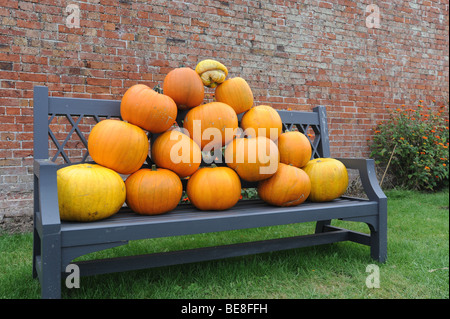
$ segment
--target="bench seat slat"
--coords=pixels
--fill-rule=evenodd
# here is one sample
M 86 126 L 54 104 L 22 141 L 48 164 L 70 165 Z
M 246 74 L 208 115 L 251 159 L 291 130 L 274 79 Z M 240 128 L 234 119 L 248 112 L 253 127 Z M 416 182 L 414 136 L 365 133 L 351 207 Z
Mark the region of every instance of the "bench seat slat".
M 288 224 L 333 219 L 372 216 L 377 214 L 378 203 L 373 201 L 344 199 L 339 199 L 325 203 L 305 203 L 296 207 L 274 207 L 257 200 L 253 201 L 243 201 L 228 211 L 212 212 L 206 212 L 198 211 L 190 205 L 179 206 L 174 210 L 166 214 L 154 216 L 141 216 L 125 208 L 115 215 L 107 219 L 91 223 L 62 222 L 61 226 L 62 246 L 67 247 L 79 245 L 102 243 L 111 241 L 132 240 L 202 233 Z

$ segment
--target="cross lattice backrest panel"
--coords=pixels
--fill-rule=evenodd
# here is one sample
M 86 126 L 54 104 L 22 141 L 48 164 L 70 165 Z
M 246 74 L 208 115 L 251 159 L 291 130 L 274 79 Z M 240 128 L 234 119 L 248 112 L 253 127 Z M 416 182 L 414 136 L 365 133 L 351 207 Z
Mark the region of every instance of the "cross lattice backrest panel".
M 109 118 L 120 119 L 120 101 L 108 100 L 89 99 L 58 97 L 48 97 L 48 87 L 34 87 L 34 159 L 49 159 L 59 164 L 66 163 L 77 163 L 91 160 L 87 150 L 87 143 L 89 134 L 94 125 L 100 121 Z
M 104 119 L 119 118 L 110 116 L 90 116 L 82 114 L 79 115 L 69 114 L 62 115 L 53 113 L 49 115 L 48 121 L 49 149 L 49 158 L 54 162 L 59 164 L 66 163 L 77 163 L 81 162 L 92 161 L 89 155 L 87 142 L 89 134 L 93 127 L 99 122 Z
M 49 97 L 47 87 L 35 87 L 34 94 L 34 158 L 39 159 L 49 159 L 59 164 L 68 163 L 78 163 L 92 160 L 89 155 L 87 147 L 89 134 L 94 125 L 102 120 L 110 118 L 120 120 L 120 101 L 55 97 Z M 313 112 L 305 112 L 278 110 L 283 123 L 283 131 L 298 131 L 306 135 L 311 142 L 312 150 L 312 158 L 329 157 L 329 146 L 325 107 L 316 107 Z M 146 163 L 151 163 L 149 155 Z M 149 140 L 152 135 L 148 134 Z
M 302 133 L 307 137 L 311 144 L 312 150 L 312 154 L 311 158 L 329 157 L 330 155 L 327 121 L 325 109 L 322 105 L 314 108 L 314 112 L 307 112 L 289 111 L 279 110 L 278 113 L 280 114 L 283 124 L 283 131 L 298 131 Z

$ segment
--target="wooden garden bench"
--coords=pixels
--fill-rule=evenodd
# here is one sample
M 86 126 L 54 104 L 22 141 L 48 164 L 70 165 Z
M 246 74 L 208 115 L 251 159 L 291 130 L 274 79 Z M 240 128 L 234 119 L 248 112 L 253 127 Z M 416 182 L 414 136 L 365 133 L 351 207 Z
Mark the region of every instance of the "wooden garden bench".
M 83 223 L 61 221 L 59 215 L 56 172 L 62 165 L 72 165 L 66 143 L 70 136 L 76 133 L 84 145 L 85 152 L 81 162 L 88 160 L 87 141 L 79 125 L 82 119 L 90 117 L 98 121 L 104 118 L 120 118 L 120 101 L 56 97 L 49 97 L 47 86 L 34 87 L 34 221 L 33 276 L 41 281 L 41 298 L 60 298 L 62 283 L 67 265 L 74 263 L 79 266 L 81 276 L 118 272 L 209 260 L 347 241 L 370 246 L 370 255 L 375 261 L 384 262 L 387 257 L 387 199 L 379 186 L 375 173 L 374 161 L 370 159 L 340 159 L 347 168 L 358 170 L 367 198 L 362 199 L 346 197 L 323 203 L 306 202 L 294 207 L 273 207 L 259 200 L 241 200 L 232 208 L 226 211 L 210 212 L 199 211 L 190 205 L 180 205 L 173 211 L 158 216 L 143 216 L 133 213 L 125 206 L 116 214 L 109 218 L 95 222 Z M 75 258 L 90 253 L 126 244 L 132 240 L 214 232 L 298 223 L 316 222 L 315 233 L 308 235 L 178 251 L 80 262 L 72 262 Z M 329 140 L 325 107 L 319 106 L 312 112 L 304 112 L 279 110 L 285 129 L 295 128 L 304 133 L 313 128 L 315 137 L 312 143 L 313 157 L 330 157 Z M 60 144 L 49 127 L 55 117 L 62 117 L 72 125 L 66 140 Z M 370 234 L 361 233 L 331 226 L 331 220 L 339 220 L 367 223 Z M 56 144 L 56 154 L 49 159 L 49 140 Z M 67 164 L 56 164 L 54 160 L 61 155 Z M 244 183 L 247 187 L 256 186 Z

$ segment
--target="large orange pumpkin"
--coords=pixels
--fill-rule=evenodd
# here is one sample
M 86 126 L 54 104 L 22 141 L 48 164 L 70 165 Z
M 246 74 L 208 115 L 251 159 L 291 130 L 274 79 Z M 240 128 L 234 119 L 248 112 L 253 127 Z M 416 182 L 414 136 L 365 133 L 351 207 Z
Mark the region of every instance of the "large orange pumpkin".
M 283 163 L 292 165 L 300 168 L 305 166 L 309 161 L 311 159 L 312 151 L 311 145 L 307 137 L 303 133 L 296 131 L 289 131 L 281 134 L 278 139 L 278 147 L 280 154 L 280 162 Z
M 120 110 L 122 119 L 138 126 L 152 133 L 161 133 L 169 129 L 176 120 L 177 112 L 177 106 L 173 100 L 173 99 L 166 95 L 157 92 L 145 85 L 141 84 L 137 84 L 129 88 L 125 93 L 121 101 Z
M 243 116 L 241 120 L 241 126 L 245 133 L 249 136 L 264 136 L 273 140 L 276 140 L 282 132 L 282 121 L 278 113 L 275 109 L 270 106 L 266 105 L 260 105 L 252 108 L 246 112 Z
M 241 195 L 241 184 L 238 175 L 231 169 L 227 167 L 202 167 L 189 178 L 186 189 L 189 200 L 195 207 L 201 210 L 225 210 L 234 206 L 238 201 Z
M 253 105 L 254 99 L 252 91 L 249 85 L 243 78 L 239 77 L 235 77 L 227 80 L 222 83 L 216 87 L 215 94 L 216 101 L 225 103 L 231 106 L 235 111 L 238 114 L 242 113 L 250 109 Z
M 222 147 L 231 141 L 238 132 L 238 119 L 234 110 L 227 104 L 219 102 L 211 102 L 199 106 L 189 110 L 184 119 L 183 126 L 189 132 L 190 136 L 197 144 L 201 146 L 202 150 L 208 145 L 207 149 L 210 150 L 216 147 Z
M 151 215 L 162 214 L 171 211 L 177 206 L 181 199 L 182 193 L 182 184 L 180 178 L 173 172 L 169 170 L 159 168 L 154 170 L 145 168 L 137 171 L 128 177 L 125 182 L 126 188 L 126 203 L 134 212 L 144 215 Z
M 135 125 L 118 120 L 106 119 L 96 124 L 91 131 L 88 138 L 88 150 L 90 155 L 95 162 L 106 167 L 110 168 L 119 173 L 124 174 L 130 174 L 138 170 L 142 166 L 146 159 L 149 152 L 149 142 L 146 134 L 142 129 Z
M 319 202 L 330 201 L 339 197 L 344 194 L 348 186 L 348 173 L 346 168 L 343 163 L 336 159 L 330 158 L 317 158 L 308 162 L 306 166 L 303 168 L 310 178 L 311 182 L 311 192 L 308 200 L 315 202 Z
M 181 178 L 192 175 L 199 167 L 201 162 L 202 156 L 200 148 L 190 137 L 176 129 L 173 129 L 165 132 L 157 137 L 152 145 L 151 153 L 153 162 L 159 167 L 169 169 L 176 173 Z
M 193 69 L 186 67 L 182 67 L 171 70 L 165 77 L 163 83 L 163 90 L 164 94 L 171 97 L 177 105 L 179 109 L 184 110 L 198 106 L 203 102 L 204 96 L 204 85 L 199 75 Z
M 247 181 L 259 181 L 268 178 L 276 173 L 279 162 L 279 152 L 275 143 L 271 140 L 262 136 L 257 137 L 244 138 L 236 138 L 226 146 L 224 154 L 226 164 L 231 168 L 235 170 L 241 178 Z
M 126 189 L 122 177 L 114 171 L 100 165 L 86 163 L 66 166 L 57 171 L 57 181 L 59 212 L 62 220 L 68 221 L 89 222 L 103 219 L 111 216 L 118 212 L 124 203 L 126 196 Z
M 277 206 L 295 206 L 304 202 L 308 197 L 311 190 L 311 182 L 309 176 L 300 168 L 282 163 L 280 163 L 277 171 L 274 175 L 267 179 L 259 182 L 257 189 L 259 197 L 267 203 Z

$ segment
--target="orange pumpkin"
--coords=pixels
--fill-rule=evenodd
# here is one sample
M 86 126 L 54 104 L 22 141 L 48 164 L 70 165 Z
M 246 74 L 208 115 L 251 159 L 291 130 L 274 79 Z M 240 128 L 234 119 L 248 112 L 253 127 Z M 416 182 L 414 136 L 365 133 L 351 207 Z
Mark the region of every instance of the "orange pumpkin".
M 344 164 L 337 159 L 329 158 L 317 158 L 308 162 L 306 166 L 302 169 L 309 175 L 311 182 L 311 192 L 308 200 L 315 202 L 319 202 L 330 201 L 339 197 L 344 194 L 348 186 L 348 173 Z
M 282 121 L 278 113 L 275 109 L 270 106 L 266 105 L 260 105 L 252 108 L 246 112 L 243 116 L 241 120 L 241 126 L 247 136 L 264 136 L 273 140 L 276 140 L 282 132 Z
M 153 215 L 162 214 L 171 211 L 177 206 L 181 199 L 183 187 L 180 178 L 173 172 L 169 170 L 159 168 L 154 170 L 145 168 L 137 171 L 128 177 L 125 182 L 126 190 L 126 204 L 135 212 L 144 215 Z
M 106 119 L 96 124 L 91 131 L 88 140 L 88 150 L 90 155 L 95 162 L 101 165 L 109 168 L 121 174 L 130 174 L 140 169 L 146 159 L 149 152 L 149 142 L 146 134 L 142 129 L 135 125 L 118 120 Z
M 204 96 L 204 85 L 199 75 L 193 69 L 186 67 L 182 67 L 171 70 L 165 77 L 163 83 L 163 90 L 164 94 L 172 98 L 177 105 L 179 109 L 184 110 L 198 106 L 203 102 Z
M 307 137 L 303 133 L 296 131 L 289 131 L 281 134 L 278 139 L 278 147 L 280 154 L 280 162 L 283 163 L 292 165 L 300 168 L 305 166 L 309 161 L 311 159 L 312 151 L 311 145 Z
M 137 84 L 129 88 L 125 93 L 121 101 L 120 110 L 122 119 L 138 126 L 152 133 L 161 133 L 169 129 L 176 119 L 177 113 L 177 107 L 173 99 L 166 95 L 157 92 L 145 85 L 141 84 Z
M 272 176 L 277 170 L 279 162 L 279 153 L 276 144 L 271 140 L 265 137 L 261 136 L 260 137 L 240 138 L 236 138 L 226 146 L 224 154 L 226 164 L 231 168 L 235 170 L 241 178 L 247 181 L 258 181 L 266 179 Z
M 238 127 L 238 119 L 234 110 L 227 104 L 219 102 L 209 102 L 211 103 L 204 104 L 189 110 L 184 119 L 183 126 L 189 132 L 190 136 L 197 144 L 201 146 L 202 150 L 207 146 L 207 150 L 210 150 L 216 147 L 221 147 L 230 142 L 237 133 Z
M 176 173 L 181 178 L 192 175 L 200 166 L 202 156 L 200 148 L 190 137 L 175 129 L 165 132 L 157 137 L 152 145 L 151 153 L 153 162 L 159 167 L 169 169 Z
M 238 175 L 231 169 L 227 167 L 202 167 L 189 178 L 186 189 L 189 200 L 195 207 L 201 210 L 225 210 L 234 206 L 238 201 L 241 195 L 241 184 Z
M 235 111 L 238 114 L 242 113 L 250 109 L 253 105 L 254 100 L 252 90 L 248 84 L 243 78 L 239 77 L 235 77 L 227 80 L 222 83 L 216 87 L 215 91 L 215 95 L 216 101 L 225 103 L 231 106 Z
M 279 206 L 295 206 L 304 202 L 309 196 L 311 189 L 311 182 L 309 176 L 300 168 L 282 163 L 280 163 L 277 171 L 274 175 L 267 179 L 259 182 L 257 189 L 259 197 L 266 202 L 272 205 Z

